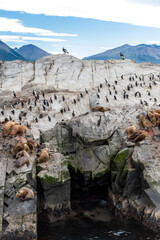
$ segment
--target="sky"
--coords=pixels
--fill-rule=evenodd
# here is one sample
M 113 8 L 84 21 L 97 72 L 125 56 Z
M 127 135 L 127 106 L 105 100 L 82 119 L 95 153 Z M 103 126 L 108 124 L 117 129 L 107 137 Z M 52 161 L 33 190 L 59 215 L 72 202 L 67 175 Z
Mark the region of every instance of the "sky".
M 125 44 L 136 45 L 144 43 L 147 44 L 156 44 L 160 45 L 160 0 L 55 0 L 57 1 L 49 0 L 42 1 L 40 0 L 0 0 L 0 39 L 12 48 L 16 47 L 20 47 L 27 44 L 33 44 L 53 54 L 62 53 L 62 48 L 64 47 L 68 50 L 70 54 L 76 57 L 81 58 L 96 54 Z

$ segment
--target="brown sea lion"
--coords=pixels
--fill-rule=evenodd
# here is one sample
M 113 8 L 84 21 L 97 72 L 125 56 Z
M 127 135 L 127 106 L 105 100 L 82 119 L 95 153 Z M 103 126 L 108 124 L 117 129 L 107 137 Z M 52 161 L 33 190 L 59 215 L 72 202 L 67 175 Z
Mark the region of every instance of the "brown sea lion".
M 49 157 L 48 148 L 43 148 L 45 149 L 41 149 L 43 150 L 41 151 L 37 161 L 39 162 L 37 163 L 40 163 L 48 161 Z
M 17 192 L 16 197 L 17 197 L 21 198 L 23 201 L 30 200 L 34 198 L 34 194 L 32 190 L 26 187 L 23 187 Z
M 92 107 L 91 110 L 92 112 L 97 111 L 98 111 L 102 112 L 107 111 L 111 109 L 109 107 L 95 106 L 96 107 Z

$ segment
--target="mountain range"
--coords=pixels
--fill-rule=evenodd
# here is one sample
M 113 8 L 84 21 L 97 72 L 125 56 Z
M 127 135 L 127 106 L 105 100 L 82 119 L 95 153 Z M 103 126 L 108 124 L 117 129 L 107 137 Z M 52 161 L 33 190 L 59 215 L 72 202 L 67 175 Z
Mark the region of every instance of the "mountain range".
M 36 46 L 31 44 L 22 46 L 23 47 L 13 49 L 11 48 L 6 44 L 0 40 L 0 60 L 5 61 L 21 60 L 29 62 L 30 61 L 35 61 L 40 58 L 44 56 L 50 55 L 51 54 L 47 52 L 40 48 Z
M 135 46 L 133 46 L 126 44 L 119 47 L 111 49 L 101 53 L 87 57 L 83 58 L 83 60 L 99 60 L 116 59 L 120 59 L 120 53 L 121 51 L 124 55 L 126 59 L 128 59 L 135 60 L 137 63 L 142 62 L 152 62 L 158 64 L 160 64 L 160 46 L 154 44 L 152 45 L 142 44 Z

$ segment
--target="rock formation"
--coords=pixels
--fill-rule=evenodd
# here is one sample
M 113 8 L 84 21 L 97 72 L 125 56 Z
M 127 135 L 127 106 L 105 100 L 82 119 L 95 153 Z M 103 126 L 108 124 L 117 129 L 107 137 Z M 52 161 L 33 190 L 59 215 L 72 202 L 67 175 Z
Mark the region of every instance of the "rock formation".
M 49 161 L 41 163 L 37 163 L 38 156 L 36 148 L 30 156 L 30 166 L 24 165 L 20 168 L 14 168 L 14 147 L 16 143 L 16 136 L 3 138 L 2 123 L 0 133 L 1 170 L 0 175 L 1 182 L 0 203 L 0 229 L 4 236 L 8 236 L 18 230 L 24 234 L 21 228 L 24 223 L 27 234 L 36 240 L 37 214 L 40 221 L 54 221 L 71 212 L 71 191 L 77 191 L 83 196 L 96 188 L 104 188 L 108 203 L 116 214 L 122 214 L 126 217 L 135 219 L 139 221 L 158 232 L 160 228 L 160 184 L 160 147 L 159 143 L 160 139 L 159 128 L 155 124 L 148 130 L 148 137 L 137 144 L 130 141 L 127 137 L 126 129 L 132 125 L 139 126 L 139 114 L 147 118 L 147 111 L 160 108 L 160 97 L 159 93 L 160 77 L 160 66 L 149 63 L 138 64 L 129 60 L 87 61 L 83 61 L 71 56 L 62 54 L 42 58 L 35 62 L 28 62 L 17 61 L 0 63 L 0 121 L 3 122 L 5 118 L 12 119 L 19 123 L 27 126 L 26 136 L 35 140 L 40 143 L 39 151 L 45 148 L 49 148 Z M 16 198 L 16 194 L 20 187 L 29 187 L 34 193 L 34 199 L 23 202 Z M 111 109 L 107 111 L 101 112 L 92 112 L 92 108 L 97 106 Z M 80 183 L 76 179 L 80 175 L 84 180 Z M 73 187 L 73 177 L 76 182 Z

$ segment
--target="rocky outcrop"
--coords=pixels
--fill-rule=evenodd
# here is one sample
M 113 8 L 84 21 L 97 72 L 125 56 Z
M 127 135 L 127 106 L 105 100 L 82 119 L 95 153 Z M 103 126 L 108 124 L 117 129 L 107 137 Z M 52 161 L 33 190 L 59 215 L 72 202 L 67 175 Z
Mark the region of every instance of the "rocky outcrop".
M 71 195 L 77 198 L 95 194 L 98 188 L 104 196 L 109 198 L 109 205 L 115 212 L 128 218 L 133 218 L 143 223 L 152 229 L 159 231 L 159 196 L 160 192 L 159 183 L 159 136 L 159 127 L 152 126 L 152 131 L 146 139 L 137 144 L 127 140 L 126 128 L 135 123 L 140 128 L 138 120 L 139 113 L 145 114 L 147 109 L 151 110 L 159 107 L 159 95 L 158 88 L 160 83 L 159 78 L 160 66 L 149 63 L 137 64 L 131 60 L 87 61 L 82 61 L 71 56 L 61 55 L 43 57 L 34 63 L 17 61 L 13 62 L 1 62 L 0 69 L 1 76 L 0 81 L 0 121 L 3 121 L 6 116 L 27 125 L 27 137 L 31 136 L 40 142 L 40 150 L 47 146 L 50 156 L 49 161 L 37 164 L 37 154 L 36 150 L 31 156 L 31 163 L 29 167 L 25 165 L 17 170 L 13 165 L 13 147 L 17 138 L 2 137 L 2 123 L 0 133 L 0 165 L 2 170 L 0 174 L 1 183 L 0 188 L 0 229 L 4 236 L 14 234 L 18 230 L 23 236 L 23 233 L 36 238 L 37 213 L 40 221 L 55 221 L 71 213 Z M 21 186 L 28 186 L 35 192 L 34 200 L 23 202 L 14 196 Z M 102 112 L 91 112 L 93 106 L 109 107 L 110 110 Z M 11 93 L 15 91 L 16 96 Z M 25 232 L 23 229 L 25 224 Z

